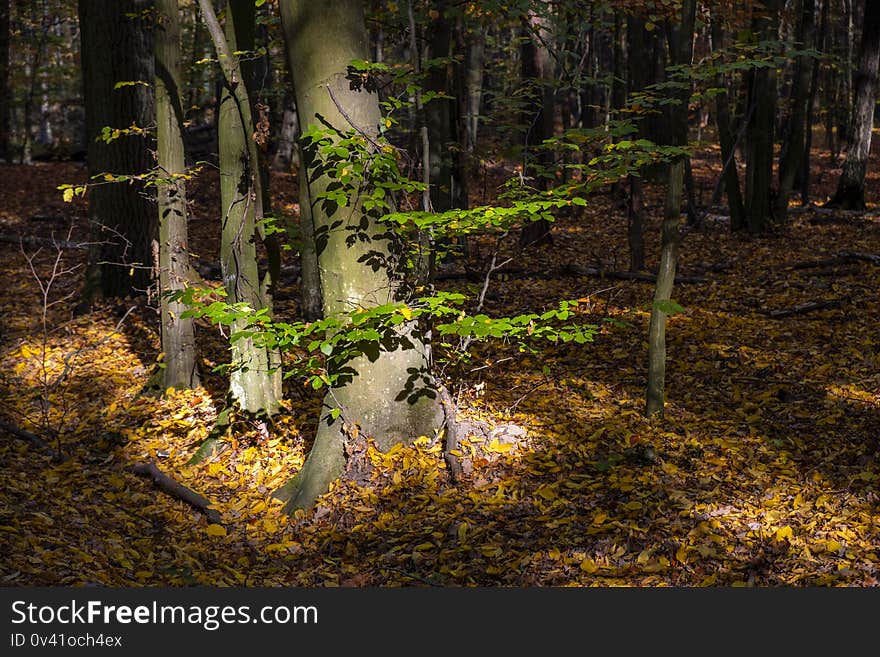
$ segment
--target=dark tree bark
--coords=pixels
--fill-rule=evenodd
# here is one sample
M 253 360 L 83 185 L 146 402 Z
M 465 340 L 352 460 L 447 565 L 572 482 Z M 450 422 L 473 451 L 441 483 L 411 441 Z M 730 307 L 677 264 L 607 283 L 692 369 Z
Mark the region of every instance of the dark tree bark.
M 730 226 L 732 231 L 743 230 L 746 226 L 745 215 L 737 167 L 735 149 L 735 140 L 731 117 L 728 87 L 720 74 L 716 79 L 716 85 L 727 90 L 716 97 L 716 122 L 720 145 L 722 161 L 722 180 L 728 203 L 731 220 Z M 724 30 L 719 12 L 715 11 L 712 16 L 711 30 L 713 50 L 721 50 L 724 46 Z
M 845 161 L 835 194 L 825 206 L 851 210 L 865 210 L 865 178 L 870 150 L 875 103 L 877 91 L 878 63 L 880 63 L 880 0 L 865 0 L 865 10 L 859 56 L 859 66 L 855 83 L 856 90 L 852 114 L 851 127 Z
M 745 197 L 746 222 L 749 233 L 759 233 L 768 229 L 773 221 L 772 181 L 773 177 L 773 155 L 777 94 L 776 70 L 772 67 L 752 68 L 746 77 L 748 87 L 749 113 L 746 136 L 747 143 Z M 765 42 L 777 38 L 780 0 L 766 0 L 765 6 L 755 10 L 752 23 L 754 32 Z
M 553 136 L 553 121 L 555 101 L 553 88 L 551 84 L 553 77 L 553 61 L 545 43 L 551 36 L 545 26 L 547 18 L 533 12 L 523 20 L 523 33 L 524 41 L 521 47 L 521 62 L 522 78 L 525 83 L 532 86 L 530 103 L 523 118 L 526 128 L 524 143 L 524 174 L 537 177 L 537 188 L 548 189 L 547 169 L 552 163 L 552 155 L 547 150 L 539 148 L 544 140 Z M 522 246 L 548 244 L 552 242 L 551 223 L 545 220 L 537 220 L 526 225 L 521 231 L 520 242 Z
M 9 84 L 10 0 L 0 0 L 0 160 L 7 162 L 11 161 L 10 141 L 11 117 L 10 109 L 11 97 Z
M 789 201 L 802 161 L 805 156 L 806 136 L 811 127 L 807 122 L 810 85 L 813 67 L 813 58 L 807 55 L 798 56 L 796 62 L 787 131 L 779 166 L 779 186 L 775 201 L 774 215 L 778 221 L 784 220 L 787 214 Z M 801 10 L 798 28 L 798 37 L 799 47 L 804 49 L 812 45 L 815 37 L 814 0 L 801 0 Z
M 182 316 L 186 308 L 183 304 L 169 300 L 164 293 L 183 290 L 190 270 L 187 228 L 186 187 L 182 176 L 185 172 L 184 144 L 182 136 L 184 112 L 181 104 L 180 83 L 180 32 L 177 0 L 156 0 L 156 24 L 154 30 L 156 75 L 155 84 L 157 123 L 157 150 L 159 175 L 162 180 L 158 185 L 160 322 L 162 351 L 165 355 L 163 371 L 163 388 L 191 388 L 197 386 L 199 382 L 196 358 L 193 320 Z
M 152 0 L 79 0 L 82 70 L 87 132 L 87 159 L 89 176 L 144 174 L 152 168 L 153 160 L 146 137 L 139 134 L 121 136 L 107 144 L 100 138 L 103 128 L 127 129 L 133 126 L 145 129 L 154 123 L 154 105 L 151 81 L 154 77 L 152 34 L 148 24 Z M 90 258 L 89 276 L 83 299 L 88 303 L 99 290 L 106 296 L 115 297 L 142 294 L 152 285 L 154 265 L 151 245 L 157 236 L 157 216 L 147 188 L 137 181 L 130 183 L 100 183 L 90 187 L 88 194 L 92 239 L 97 245 Z M 116 83 L 132 83 L 114 89 Z
M 667 312 L 664 305 L 669 303 L 675 279 L 680 238 L 679 229 L 685 166 L 685 156 L 680 156 L 669 165 L 667 194 L 661 231 L 661 251 L 648 333 L 648 365 L 645 416 L 663 415 L 665 400 L 666 346 L 666 326 Z M 670 57 L 673 64 L 686 65 L 691 63 L 693 52 L 693 34 L 696 11 L 696 0 L 683 0 L 681 10 L 681 22 L 669 26 L 668 33 Z M 685 145 L 687 140 L 688 119 L 686 110 L 675 113 L 670 129 L 674 145 Z M 690 93 L 690 88 L 677 92 L 679 104 L 686 108 Z
M 642 179 L 637 175 L 630 175 L 628 179 L 629 185 L 629 195 L 627 207 L 627 234 L 630 257 L 630 271 L 637 272 L 645 269 L 645 253 L 643 233 L 644 217 Z M 646 33 L 644 19 L 636 15 L 627 18 L 628 49 L 628 90 L 630 94 L 640 91 L 645 87 L 647 78 L 644 65 Z M 643 119 L 639 126 L 639 136 L 645 136 L 646 130 Z
M 431 205 L 438 212 L 466 206 L 466 196 L 457 145 L 459 141 L 457 107 L 455 100 L 456 80 L 461 74 L 452 63 L 432 66 L 427 72 L 425 89 L 448 97 L 434 98 L 424 106 L 425 118 L 428 131 Z M 432 19 L 427 29 L 429 48 L 428 58 L 432 60 L 453 57 L 453 29 L 446 15 L 447 2 L 434 3 L 438 15 Z
M 799 176 L 796 182 L 796 187 L 800 193 L 801 204 L 805 206 L 809 203 L 809 199 L 811 180 L 811 157 L 815 106 L 819 88 L 820 56 L 813 59 L 807 106 L 806 130 L 804 150 Z M 822 9 L 818 31 L 814 36 L 814 45 L 821 53 L 825 43 L 825 37 L 827 30 L 827 24 L 829 0 L 820 0 Z

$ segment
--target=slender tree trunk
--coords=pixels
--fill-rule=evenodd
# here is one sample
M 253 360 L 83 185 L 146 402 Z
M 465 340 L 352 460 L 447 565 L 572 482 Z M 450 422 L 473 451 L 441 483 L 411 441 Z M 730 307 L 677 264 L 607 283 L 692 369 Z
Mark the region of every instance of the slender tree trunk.
M 184 146 L 182 137 L 183 113 L 180 92 L 180 32 L 177 0 L 156 0 L 157 19 L 154 31 L 155 59 L 155 92 L 157 123 L 157 150 L 159 174 L 164 181 L 158 184 L 160 317 L 162 350 L 164 354 L 163 387 L 188 388 L 197 386 L 199 382 L 197 367 L 193 320 L 182 316 L 186 308 L 183 304 L 168 300 L 164 294 L 185 289 L 189 267 L 185 182 L 182 176 L 185 172 Z
M 751 70 L 747 76 L 750 118 L 747 129 L 747 144 L 746 199 L 745 203 L 747 226 L 750 233 L 759 233 L 768 229 L 773 220 L 772 194 L 774 133 L 777 91 L 776 70 L 772 67 L 762 67 Z M 780 0 L 767 0 L 764 7 L 753 19 L 753 29 L 763 41 L 777 39 Z
M 298 169 L 299 163 L 296 143 L 299 136 L 299 127 L 294 99 L 292 91 L 288 89 L 285 93 L 282 114 L 282 124 L 278 136 L 278 141 L 272 163 L 272 168 L 277 171 L 288 172 Z
M 441 425 L 443 414 L 434 380 L 430 373 L 425 346 L 411 323 L 401 325 L 400 346 L 380 353 L 372 360 L 365 355 L 352 359 L 346 364 L 355 374 L 328 392 L 320 415 L 315 442 L 299 475 L 277 495 L 289 498 L 288 509 L 310 507 L 345 468 L 345 444 L 352 434 L 345 429 L 358 425 L 360 433 L 374 437 L 381 450 L 418 435 L 431 435 Z M 366 59 L 369 54 L 363 10 L 360 0 L 341 0 L 331 3 L 315 3 L 308 0 L 281 0 L 282 21 L 291 61 L 300 119 L 304 130 L 327 123 L 338 131 L 375 135 L 381 118 L 376 95 L 352 89 L 346 77 L 347 65 L 354 59 Z M 326 203 L 314 201 L 330 182 L 311 151 L 305 151 L 304 162 L 308 175 L 302 179 L 310 194 L 302 199 L 310 204 L 316 235 L 321 235 L 318 255 L 325 317 L 342 317 L 355 307 L 369 307 L 394 301 L 399 290 L 392 271 L 385 267 L 371 267 L 370 262 L 377 256 L 386 260 L 393 251 L 387 232 L 375 215 L 364 210 L 358 198 L 352 198 L 346 208 L 331 209 Z M 334 420 L 334 410 L 342 415 Z M 349 240 L 353 234 L 362 239 Z
M 810 89 L 808 97 L 807 110 L 805 143 L 800 174 L 796 185 L 800 192 L 801 203 L 804 207 L 809 204 L 809 199 L 811 180 L 811 161 L 814 115 L 819 88 L 820 56 L 813 59 L 811 69 Z M 814 35 L 814 45 L 821 53 L 825 46 L 825 36 L 827 32 L 827 21 L 829 0 L 820 0 L 822 9 L 818 33 Z
M 785 219 L 791 194 L 805 154 L 806 135 L 810 127 L 807 123 L 810 82 L 812 73 L 813 57 L 803 55 L 798 58 L 795 68 L 786 142 L 783 146 L 779 167 L 779 187 L 775 202 L 774 216 L 781 221 Z M 812 46 L 814 40 L 815 26 L 814 13 L 815 9 L 813 0 L 801 0 L 801 12 L 798 30 L 799 47 L 803 49 Z
M 553 121 L 555 101 L 552 84 L 553 72 L 553 62 L 545 41 L 551 37 L 546 25 L 547 19 L 531 11 L 528 20 L 524 19 L 524 42 L 521 48 L 522 78 L 525 83 L 533 85 L 533 98 L 524 118 L 527 129 L 524 145 L 524 174 L 537 177 L 536 187 L 546 190 L 551 183 L 547 177 L 550 173 L 547 169 L 552 163 L 552 157 L 550 153 L 540 148 L 543 141 L 553 136 Z M 523 227 L 520 238 L 520 246 L 545 245 L 552 242 L 551 223 L 545 220 L 536 220 Z
M 485 29 L 481 24 L 476 26 L 467 43 L 466 97 L 466 132 L 465 149 L 467 153 L 473 153 L 478 141 L 483 83 L 485 41 L 486 33 Z
M 880 0 L 866 0 L 859 58 L 859 67 L 856 79 L 856 90 L 853 108 L 850 135 L 843 169 L 835 195 L 825 206 L 853 210 L 865 210 L 865 179 L 871 144 L 871 136 L 878 83 L 878 63 L 880 63 Z
M 641 178 L 637 175 L 629 175 L 628 179 L 629 183 L 629 196 L 627 208 L 627 234 L 630 257 L 630 271 L 637 272 L 645 269 L 645 255 L 643 231 L 644 219 L 643 186 Z M 627 28 L 629 49 L 627 62 L 628 72 L 629 94 L 643 90 L 647 79 L 644 65 L 646 32 L 644 18 L 634 15 L 627 18 Z M 644 137 L 647 131 L 643 118 L 639 124 L 639 134 Z
M 735 149 L 735 142 L 730 111 L 729 87 L 725 83 L 721 75 L 716 77 L 716 86 L 725 89 L 725 93 L 719 94 L 716 98 L 716 122 L 720 145 L 722 161 L 722 180 L 728 203 L 731 220 L 730 226 L 732 231 L 739 231 L 746 227 L 745 215 L 737 167 Z M 724 30 L 719 12 L 713 11 L 711 29 L 713 50 L 721 50 L 724 46 Z
M 229 303 L 244 303 L 255 311 L 266 308 L 271 312 L 272 279 L 268 273 L 261 279 L 257 262 L 257 244 L 263 237 L 258 228 L 263 218 L 263 195 L 259 169 L 259 158 L 248 88 L 242 81 L 247 79 L 235 52 L 252 48 L 253 36 L 254 5 L 252 0 L 229 0 L 227 5 L 225 35 L 218 22 L 210 0 L 199 0 L 202 16 L 215 47 L 225 82 L 219 116 L 219 152 L 222 222 L 221 245 L 221 269 Z M 232 401 L 249 413 L 272 415 L 278 411 L 281 392 L 280 358 L 277 353 L 259 344 L 259 336 L 236 339 L 231 346 L 231 367 L 229 394 Z M 231 328 L 233 333 L 251 328 L 247 319 L 236 319 Z
M 315 233 L 315 227 L 312 210 L 313 204 L 307 179 L 308 173 L 304 162 L 302 150 L 298 147 L 298 153 L 299 165 L 298 170 L 300 229 L 301 289 L 301 314 L 306 321 L 314 321 L 320 319 L 323 314 L 323 299 Z
M 0 161 L 11 162 L 10 138 L 11 132 L 11 96 L 9 82 L 10 28 L 10 0 L 0 0 Z
M 425 89 L 442 95 L 430 101 L 424 108 L 426 124 L 428 130 L 431 204 L 435 211 L 441 212 L 454 208 L 464 207 L 463 199 L 465 187 L 456 146 L 459 142 L 457 131 L 458 125 L 455 98 L 456 87 L 452 62 L 441 65 L 434 65 L 427 72 Z M 447 10 L 446 2 L 434 3 L 439 14 L 428 25 L 429 60 L 448 58 L 454 55 L 452 26 L 445 14 Z
M 664 410 L 666 362 L 666 304 L 670 302 L 676 271 L 679 246 L 679 230 L 685 163 L 684 157 L 678 157 L 669 166 L 667 193 L 661 235 L 661 252 L 648 334 L 648 370 L 646 394 L 646 416 L 662 415 Z M 684 0 L 682 4 L 681 22 L 669 28 L 670 56 L 673 64 L 690 64 L 693 52 L 693 35 L 696 11 L 696 0 Z M 676 112 L 670 131 L 675 145 L 686 144 L 688 123 L 686 111 Z M 679 101 L 686 107 L 691 90 L 687 89 L 678 93 Z
M 107 174 L 141 175 L 152 169 L 154 161 L 144 135 L 123 135 L 106 144 L 100 137 L 104 128 L 126 129 L 133 125 L 146 130 L 154 121 L 154 103 L 151 82 L 155 76 L 151 32 L 145 23 L 152 0 L 79 0 L 82 70 L 86 116 L 89 177 Z M 147 187 L 135 181 L 130 183 L 102 183 L 91 187 L 88 194 L 92 239 L 97 245 L 91 256 L 89 281 L 100 281 L 100 290 L 105 296 L 118 297 L 144 293 L 152 284 L 154 267 L 152 245 L 157 238 L 157 215 Z M 87 304 L 97 291 L 88 282 L 84 300 Z M 146 82 L 113 88 L 118 82 Z

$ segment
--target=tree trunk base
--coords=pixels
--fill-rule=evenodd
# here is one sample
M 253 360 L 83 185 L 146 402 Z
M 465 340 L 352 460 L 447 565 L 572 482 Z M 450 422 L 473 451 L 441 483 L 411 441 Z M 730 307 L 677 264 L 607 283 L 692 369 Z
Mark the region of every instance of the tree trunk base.
M 300 472 L 272 494 L 274 498 L 287 502 L 283 510 L 290 515 L 298 509 L 309 509 L 313 507 L 318 497 L 328 491 L 331 483 L 342 475 L 345 469 L 345 440 L 342 431 L 342 420 L 338 419 L 329 425 L 325 416 L 320 421 L 314 444 Z
M 864 189 L 857 187 L 844 187 L 838 189 L 834 196 L 821 207 L 828 209 L 833 209 L 863 211 L 867 210 L 864 198 Z

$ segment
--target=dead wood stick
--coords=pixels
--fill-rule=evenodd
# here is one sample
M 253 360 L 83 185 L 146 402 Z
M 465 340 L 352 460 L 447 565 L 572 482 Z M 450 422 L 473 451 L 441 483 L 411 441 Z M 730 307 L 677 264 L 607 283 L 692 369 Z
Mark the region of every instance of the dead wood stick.
M 619 280 L 626 280 L 641 281 L 653 283 L 657 279 L 653 273 L 645 272 L 638 272 L 618 271 L 574 265 L 567 265 L 542 272 L 528 272 L 520 268 L 498 268 L 493 273 L 497 276 L 515 276 L 525 278 L 531 276 L 535 278 L 592 277 Z M 434 280 L 466 279 L 476 281 L 482 278 L 480 274 L 470 271 L 462 272 L 445 272 L 435 275 Z M 704 276 L 681 276 L 677 275 L 674 282 L 684 284 L 701 284 L 707 282 Z
M 597 268 L 586 267 L 582 267 L 575 265 L 567 265 L 556 270 L 560 275 L 567 276 L 577 276 L 596 277 L 609 279 L 643 281 L 652 283 L 656 281 L 656 275 L 648 272 L 635 272 L 606 270 Z M 706 281 L 705 277 L 699 276 L 682 276 L 676 275 L 674 282 L 684 284 L 700 284 Z
M 0 429 L 5 431 L 20 439 L 27 441 L 44 450 L 56 461 L 61 461 L 65 458 L 54 449 L 44 440 L 35 434 L 0 420 Z
M 152 461 L 148 463 L 135 464 L 131 469 L 133 473 L 150 476 L 159 488 L 172 496 L 181 500 L 203 513 L 211 523 L 222 524 L 221 517 L 217 510 L 209 508 L 212 502 L 164 473 Z
M 847 251 L 841 251 L 832 257 L 824 259 L 797 262 L 790 265 L 783 266 L 783 268 L 796 270 L 800 269 L 819 268 L 845 264 L 852 264 L 856 262 L 866 262 L 880 266 L 880 255 L 859 252 Z
M 445 437 L 444 460 L 449 470 L 452 481 L 457 482 L 461 477 L 463 473 L 463 469 L 458 455 L 453 452 L 459 450 L 460 444 L 459 426 L 456 416 L 456 406 L 445 386 L 441 386 L 439 391 L 441 403 L 445 416 Z
M 788 308 L 769 311 L 760 311 L 771 318 L 776 319 L 799 315 L 820 310 L 838 308 L 849 299 L 843 298 L 830 300 L 809 302 Z

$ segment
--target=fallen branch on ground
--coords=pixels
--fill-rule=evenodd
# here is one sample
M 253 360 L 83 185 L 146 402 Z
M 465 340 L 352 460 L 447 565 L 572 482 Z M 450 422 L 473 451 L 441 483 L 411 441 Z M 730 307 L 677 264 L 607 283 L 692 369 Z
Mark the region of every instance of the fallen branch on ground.
M 45 450 L 54 460 L 59 462 L 64 460 L 64 456 L 51 447 L 47 442 L 35 434 L 4 422 L 0 420 L 0 430 L 3 430 L 20 439 L 30 442 L 41 449 Z
M 832 266 L 862 262 L 867 262 L 871 264 L 880 265 L 880 255 L 860 252 L 846 251 L 842 251 L 831 257 L 818 260 L 801 261 L 788 265 L 784 265 L 780 268 L 794 270 L 816 268 L 823 268 Z
M 654 283 L 657 275 L 649 272 L 635 272 L 608 270 L 590 267 L 583 267 L 576 265 L 567 265 L 541 272 L 529 272 L 521 268 L 498 268 L 492 274 L 497 277 L 536 278 L 546 279 L 572 277 L 592 277 L 606 279 L 638 281 Z M 445 272 L 435 275 L 434 280 L 467 279 L 473 281 L 483 280 L 484 275 L 479 272 L 468 271 L 460 272 Z M 701 284 L 706 282 L 706 278 L 702 276 L 680 276 L 676 275 L 675 283 L 688 284 Z M 706 271 L 717 271 L 711 267 Z M 719 267 L 718 272 L 724 270 Z
M 574 276 L 595 277 L 607 279 L 641 281 L 653 283 L 656 282 L 656 275 L 648 272 L 611 271 L 598 268 L 587 267 L 583 267 L 576 265 L 566 265 L 555 270 L 551 270 L 550 274 L 557 272 L 559 276 Z M 676 275 L 675 279 L 675 283 L 687 284 L 699 284 L 707 282 L 704 276 L 682 276 Z
M 211 501 L 173 479 L 164 473 L 152 461 L 148 463 L 135 464 L 131 469 L 134 473 L 151 477 L 155 484 L 162 490 L 174 497 L 181 500 L 203 513 L 210 522 L 216 524 L 222 524 L 220 513 L 211 507 Z
M 832 309 L 841 307 L 849 299 L 843 298 L 830 300 L 809 302 L 788 308 L 769 311 L 758 311 L 772 318 L 776 319 L 799 315 L 820 310 Z

